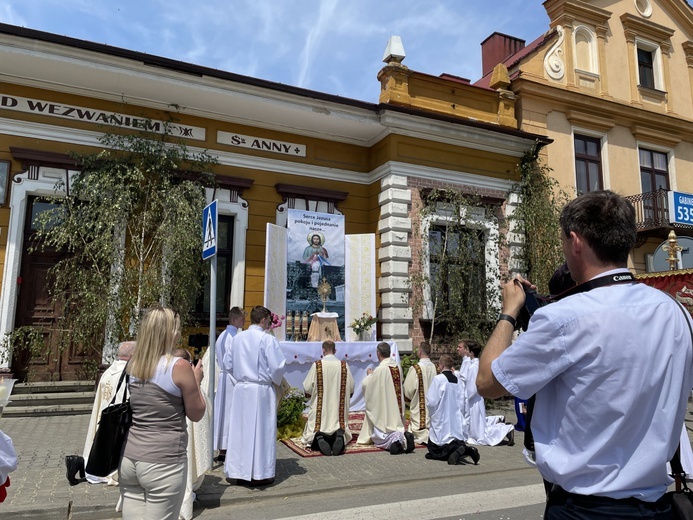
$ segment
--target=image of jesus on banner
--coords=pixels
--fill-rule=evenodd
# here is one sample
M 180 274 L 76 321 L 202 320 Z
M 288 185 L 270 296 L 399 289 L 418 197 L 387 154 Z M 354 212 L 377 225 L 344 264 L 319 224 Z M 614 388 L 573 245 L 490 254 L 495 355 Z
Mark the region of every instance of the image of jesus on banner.
M 309 264 L 311 272 L 310 278 L 312 287 L 317 288 L 322 275 L 322 265 L 330 265 L 328 251 L 324 248 L 325 238 L 321 232 L 312 232 L 307 235 L 307 240 L 309 244 L 304 250 L 302 258 L 304 263 Z

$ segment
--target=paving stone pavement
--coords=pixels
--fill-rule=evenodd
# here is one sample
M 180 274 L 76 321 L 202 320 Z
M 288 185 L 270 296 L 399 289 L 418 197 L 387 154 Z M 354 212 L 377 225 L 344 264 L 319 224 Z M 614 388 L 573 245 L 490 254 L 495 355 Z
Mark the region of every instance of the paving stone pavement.
M 418 449 L 412 454 L 392 456 L 384 452 L 355 454 L 336 457 L 301 458 L 279 442 L 277 446 L 277 471 L 275 484 L 264 488 L 251 488 L 236 486 L 234 480 L 226 481 L 221 464 L 216 463 L 198 492 L 197 510 L 267 497 L 298 495 L 320 489 L 325 490 L 347 487 L 354 489 L 364 486 L 385 485 L 389 483 L 441 479 L 463 472 L 467 474 L 484 474 L 515 470 L 526 471 L 531 483 L 540 482 L 538 474 L 527 466 L 522 457 L 523 433 L 516 432 L 516 446 L 478 447 L 481 457 L 480 465 L 450 466 L 438 461 L 424 459 L 425 449 Z M 12 475 L 7 500 L 0 505 L 0 517 L 4 520 L 19 518 L 67 518 L 68 505 L 71 501 L 75 518 L 112 518 L 118 497 L 118 488 L 104 485 L 91 485 L 85 482 L 71 487 L 67 481 L 64 460 L 66 455 L 82 453 L 89 419 L 88 415 L 26 418 L 0 418 L 0 429 L 12 438 L 19 457 L 19 467 Z M 503 413 L 509 422 L 516 420 L 511 401 L 502 401 L 499 408 L 488 413 Z M 689 413 L 685 419 L 690 432 L 693 427 L 693 416 Z

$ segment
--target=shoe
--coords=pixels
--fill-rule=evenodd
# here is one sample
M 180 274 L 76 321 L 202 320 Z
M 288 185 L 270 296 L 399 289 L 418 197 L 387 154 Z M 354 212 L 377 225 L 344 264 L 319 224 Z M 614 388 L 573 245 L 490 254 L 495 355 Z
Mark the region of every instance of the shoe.
M 216 460 L 221 463 L 224 463 L 225 461 L 226 450 L 220 450 Z
M 336 438 L 332 447 L 332 455 L 337 456 L 342 454 L 345 450 L 345 440 L 343 435 L 337 434 Z
M 80 456 L 76 455 L 70 455 L 65 457 L 65 462 L 67 470 L 66 476 L 71 486 L 77 485 L 80 481 L 86 477 L 85 472 L 84 458 Z M 77 479 L 78 472 L 80 476 L 80 480 Z
M 251 480 L 249 485 L 252 487 L 260 487 L 269 485 L 275 482 L 275 478 L 268 478 L 266 479 L 258 479 L 260 480 L 253 479 Z
M 322 436 L 317 439 L 317 442 L 319 450 L 323 455 L 327 456 L 331 456 L 334 454 L 333 453 L 332 449 L 327 441 L 326 441 Z
M 450 465 L 466 464 L 462 459 L 464 455 L 466 450 L 466 446 L 462 446 L 455 450 L 449 457 L 447 462 L 449 466 Z
M 404 452 L 404 449 L 401 443 L 402 442 L 396 441 L 390 445 L 389 451 L 391 455 L 393 455 L 400 454 Z
M 477 465 L 480 459 L 480 455 L 476 447 L 471 446 L 467 446 L 464 452 L 464 455 L 469 456 L 472 460 L 474 463 L 474 465 Z
M 406 441 L 407 445 L 406 449 L 406 453 L 410 453 L 414 451 L 415 447 L 415 439 L 412 433 L 410 432 L 405 432 L 404 434 Z
M 514 430 L 511 430 L 507 435 L 507 440 L 508 438 L 507 445 L 508 446 L 513 446 L 515 445 L 514 434 Z

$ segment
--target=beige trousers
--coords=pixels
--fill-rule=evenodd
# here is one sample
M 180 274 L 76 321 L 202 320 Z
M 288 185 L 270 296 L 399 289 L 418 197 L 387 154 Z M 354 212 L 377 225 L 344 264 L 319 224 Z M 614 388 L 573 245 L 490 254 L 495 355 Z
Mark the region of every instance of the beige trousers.
M 119 482 L 123 511 L 123 520 L 178 520 L 179 514 L 184 497 L 187 472 L 187 461 L 175 464 L 165 464 L 136 461 L 123 457 L 120 467 Z

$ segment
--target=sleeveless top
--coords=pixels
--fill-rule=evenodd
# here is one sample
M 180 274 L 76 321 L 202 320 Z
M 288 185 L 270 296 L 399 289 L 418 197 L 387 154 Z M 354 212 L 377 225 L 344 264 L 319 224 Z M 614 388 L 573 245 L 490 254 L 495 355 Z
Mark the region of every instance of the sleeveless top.
M 181 390 L 172 382 L 173 365 L 181 359 L 164 355 L 159 361 L 153 378 L 145 381 L 130 377 L 130 402 L 133 414 L 133 419 L 123 455 L 131 460 L 152 463 L 173 464 L 186 462 L 188 437 L 185 412 Z

